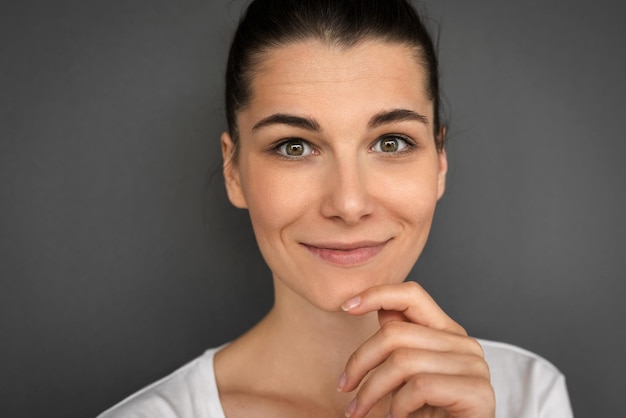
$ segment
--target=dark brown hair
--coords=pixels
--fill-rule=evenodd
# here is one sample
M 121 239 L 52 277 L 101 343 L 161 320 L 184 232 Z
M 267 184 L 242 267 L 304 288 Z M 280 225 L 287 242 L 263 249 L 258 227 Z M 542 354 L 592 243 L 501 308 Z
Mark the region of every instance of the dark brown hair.
M 416 9 L 406 0 L 254 0 L 249 5 L 240 22 L 231 45 L 226 72 L 226 113 L 229 132 L 234 142 L 238 143 L 238 130 L 235 115 L 248 104 L 251 98 L 251 82 L 255 71 L 265 52 L 285 44 L 314 38 L 341 47 L 348 48 L 368 39 L 381 39 L 389 42 L 405 44 L 415 47 L 417 57 L 427 74 L 426 92 L 434 107 L 434 133 L 439 151 L 443 150 L 443 136 L 439 136 L 441 127 L 438 61 L 432 39 Z

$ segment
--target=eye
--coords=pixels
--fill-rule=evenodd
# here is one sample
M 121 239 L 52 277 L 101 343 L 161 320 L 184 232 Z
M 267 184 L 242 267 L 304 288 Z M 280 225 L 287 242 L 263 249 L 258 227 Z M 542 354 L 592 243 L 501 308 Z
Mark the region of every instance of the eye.
M 396 135 L 388 135 L 378 139 L 374 144 L 371 149 L 372 151 L 386 153 L 396 153 L 401 152 L 405 150 L 412 145 L 408 140 L 400 136 Z
M 284 141 L 277 145 L 274 149 L 277 153 L 285 157 L 291 158 L 306 157 L 313 154 L 314 150 L 312 146 L 304 140 L 298 139 L 289 139 Z

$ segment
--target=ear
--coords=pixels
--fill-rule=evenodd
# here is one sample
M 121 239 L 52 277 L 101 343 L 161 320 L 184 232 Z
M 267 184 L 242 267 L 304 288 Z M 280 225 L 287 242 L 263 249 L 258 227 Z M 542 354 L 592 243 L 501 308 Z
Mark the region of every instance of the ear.
M 438 200 L 442 197 L 445 191 L 447 171 L 448 169 L 447 155 L 445 149 L 443 146 L 445 138 L 446 132 L 446 126 L 442 127 L 441 128 L 437 139 L 437 143 L 442 144 L 442 149 L 438 153 L 439 170 L 438 173 Z
M 236 208 L 247 208 L 247 204 L 241 184 L 239 171 L 236 159 L 236 145 L 228 133 L 224 132 L 221 136 L 221 143 L 223 162 L 223 173 L 225 180 L 225 186 L 229 200 Z

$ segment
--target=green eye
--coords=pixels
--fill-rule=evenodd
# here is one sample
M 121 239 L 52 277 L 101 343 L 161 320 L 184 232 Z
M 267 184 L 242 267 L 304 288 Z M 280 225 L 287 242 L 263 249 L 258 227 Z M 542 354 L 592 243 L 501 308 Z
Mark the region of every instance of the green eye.
M 381 138 L 373 145 L 372 150 L 376 152 L 389 153 L 394 153 L 402 151 L 408 147 L 409 145 L 408 141 L 397 135 L 387 136 Z
M 306 142 L 302 140 L 298 139 L 290 139 L 283 142 L 276 147 L 276 152 L 286 157 L 305 157 L 313 153 L 313 148 Z

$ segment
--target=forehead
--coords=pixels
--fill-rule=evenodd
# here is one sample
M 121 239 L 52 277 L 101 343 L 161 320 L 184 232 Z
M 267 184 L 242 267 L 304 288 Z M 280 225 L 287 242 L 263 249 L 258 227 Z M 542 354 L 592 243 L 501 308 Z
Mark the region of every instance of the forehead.
M 264 53 L 252 75 L 251 84 L 252 96 L 249 105 L 240 115 L 243 119 L 254 118 L 277 112 L 296 112 L 315 116 L 329 114 L 348 117 L 356 113 L 371 115 L 387 108 L 400 108 L 411 109 L 427 116 L 432 121 L 432 104 L 427 95 L 425 71 L 418 60 L 415 48 L 402 44 L 373 40 L 368 40 L 347 48 L 341 47 L 315 40 L 308 40 L 272 48 Z

